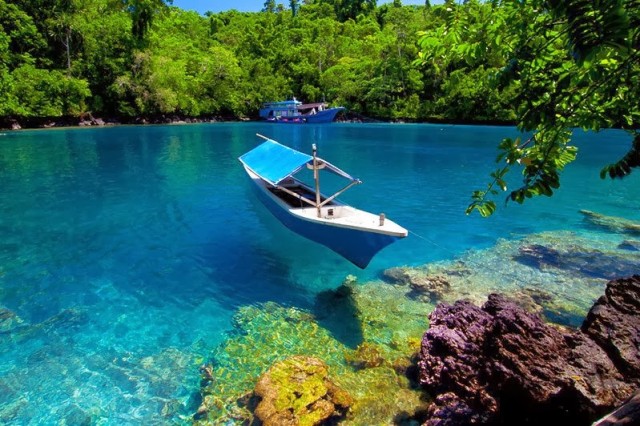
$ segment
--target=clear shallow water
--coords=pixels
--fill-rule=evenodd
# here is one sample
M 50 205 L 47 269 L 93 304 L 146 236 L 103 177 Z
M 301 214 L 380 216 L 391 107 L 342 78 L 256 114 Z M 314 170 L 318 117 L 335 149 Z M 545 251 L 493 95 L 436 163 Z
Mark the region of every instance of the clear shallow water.
M 598 135 L 576 132 L 576 142 L 581 148 L 579 160 L 563 174 L 562 187 L 553 198 L 533 200 L 522 207 L 511 203 L 489 219 L 463 215 L 471 191 L 487 184 L 499 139 L 516 134 L 512 128 L 432 125 L 379 125 L 279 126 L 254 123 L 222 124 L 12 132 L 0 134 L 0 307 L 4 307 L 0 331 L 0 420 L 12 424 L 80 424 L 89 416 L 100 424 L 159 423 L 174 420 L 176 412 L 193 410 L 199 380 L 198 367 L 232 327 L 231 316 L 239 307 L 269 301 L 307 309 L 320 291 L 336 288 L 349 273 L 357 276 L 360 283 L 378 277 L 387 266 L 416 265 L 452 258 L 469 250 L 492 246 L 499 238 L 514 238 L 549 230 L 570 230 L 605 239 L 611 237 L 585 225 L 580 208 L 640 221 L 638 174 L 617 182 L 599 180 L 598 169 L 620 157 L 629 147 L 628 136 L 615 130 Z M 316 142 L 321 156 L 363 180 L 364 184 L 347 192 L 341 200 L 368 210 L 385 214 L 414 233 L 382 251 L 364 272 L 335 254 L 286 230 L 255 200 L 237 157 L 261 142 L 254 133 L 264 134 L 307 153 Z

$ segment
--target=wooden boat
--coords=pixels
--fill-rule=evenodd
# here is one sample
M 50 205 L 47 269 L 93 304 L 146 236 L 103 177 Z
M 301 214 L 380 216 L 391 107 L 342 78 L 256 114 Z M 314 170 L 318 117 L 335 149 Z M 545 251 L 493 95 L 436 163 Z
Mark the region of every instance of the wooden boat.
M 384 216 L 363 211 L 337 201 L 338 196 L 348 189 L 362 182 L 317 156 L 316 145 L 312 146 L 313 156 L 289 148 L 261 135 L 257 135 L 266 141 L 243 155 L 239 159 L 253 183 L 259 198 L 269 211 L 287 227 L 301 236 L 326 246 L 359 267 L 364 269 L 375 255 L 385 247 L 408 234 L 407 230 Z M 332 195 L 328 196 L 321 194 L 319 187 L 319 176 L 321 171 L 334 173 L 348 181 L 347 185 Z M 306 168 L 312 169 L 315 189 L 293 176 Z
M 294 98 L 292 100 L 264 103 L 259 113 L 260 117 L 268 121 L 278 123 L 298 124 L 313 123 L 329 123 L 333 121 L 338 113 L 346 108 L 338 107 L 329 108 L 327 102 L 304 104 Z

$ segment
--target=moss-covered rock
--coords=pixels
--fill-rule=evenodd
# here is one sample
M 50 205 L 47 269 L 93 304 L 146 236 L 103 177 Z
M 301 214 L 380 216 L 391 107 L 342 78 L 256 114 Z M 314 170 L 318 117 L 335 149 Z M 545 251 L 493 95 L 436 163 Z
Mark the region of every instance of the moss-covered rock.
M 365 342 L 358 346 L 355 351 L 345 353 L 345 360 L 351 365 L 358 369 L 380 367 L 385 361 L 380 350 L 373 344 Z
M 255 414 L 266 426 L 273 425 L 295 425 L 306 426 L 317 425 L 331 417 L 343 417 L 353 401 L 349 394 L 333 383 L 328 376 L 328 366 L 322 361 L 316 358 L 303 356 L 295 356 L 275 364 L 258 380 L 254 392 L 261 400 L 255 410 Z

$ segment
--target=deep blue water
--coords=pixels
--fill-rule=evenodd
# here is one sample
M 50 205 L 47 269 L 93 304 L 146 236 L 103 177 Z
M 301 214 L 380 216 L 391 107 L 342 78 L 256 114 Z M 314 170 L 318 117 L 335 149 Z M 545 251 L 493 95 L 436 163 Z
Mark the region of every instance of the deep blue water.
M 79 424 L 90 414 L 102 424 L 160 423 L 175 401 L 187 405 L 198 385 L 198 366 L 231 328 L 230 318 L 239 306 L 269 301 L 307 308 L 321 290 L 336 288 L 349 273 L 357 276 L 360 283 L 377 278 L 386 267 L 423 264 L 454 257 L 468 250 L 492 246 L 500 238 L 515 238 L 546 230 L 596 231 L 585 226 L 580 208 L 640 221 L 638 173 L 622 181 L 599 180 L 598 169 L 622 156 L 629 147 L 629 137 L 619 130 L 587 135 L 577 130 L 575 140 L 580 149 L 579 160 L 563 173 L 562 186 L 554 197 L 532 200 L 521 206 L 511 203 L 488 219 L 463 214 L 473 189 L 484 188 L 495 165 L 496 146 L 501 138 L 516 135 L 514 128 L 437 125 L 346 124 L 291 126 L 248 123 L 9 132 L 0 133 L 0 309 L 0 418 L 0 424 Z M 261 142 L 254 134 L 261 133 L 306 153 L 315 142 L 321 156 L 365 182 L 342 196 L 341 200 L 369 211 L 382 212 L 411 231 L 411 236 L 384 249 L 363 272 L 341 257 L 284 229 L 256 200 L 237 157 Z

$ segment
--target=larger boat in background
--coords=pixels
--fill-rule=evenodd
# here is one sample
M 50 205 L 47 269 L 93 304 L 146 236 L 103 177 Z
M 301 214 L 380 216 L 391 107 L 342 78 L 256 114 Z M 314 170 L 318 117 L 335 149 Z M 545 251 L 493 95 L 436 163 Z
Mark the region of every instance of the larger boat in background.
M 259 112 L 260 117 L 268 121 L 279 123 L 301 124 L 308 123 L 328 123 L 333 122 L 337 114 L 345 109 L 344 107 L 334 107 L 330 108 L 326 102 L 304 104 L 294 98 L 292 100 L 264 103 Z
M 336 197 L 361 181 L 351 176 L 342 170 L 317 157 L 315 143 L 312 147 L 313 156 L 289 148 L 261 135 L 256 135 L 267 140 L 239 158 L 256 189 L 260 200 L 275 217 L 288 228 L 306 238 L 326 246 L 359 267 L 364 269 L 378 252 L 390 244 L 408 235 L 408 230 L 386 218 L 384 214 L 376 215 L 347 205 L 337 201 Z M 348 184 L 330 197 L 321 194 L 319 187 L 319 171 L 331 172 L 347 180 Z M 315 189 L 293 176 L 306 168 L 312 170 Z

